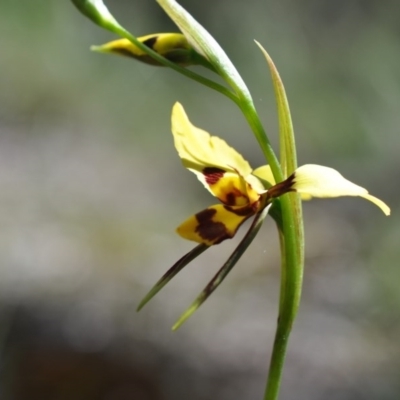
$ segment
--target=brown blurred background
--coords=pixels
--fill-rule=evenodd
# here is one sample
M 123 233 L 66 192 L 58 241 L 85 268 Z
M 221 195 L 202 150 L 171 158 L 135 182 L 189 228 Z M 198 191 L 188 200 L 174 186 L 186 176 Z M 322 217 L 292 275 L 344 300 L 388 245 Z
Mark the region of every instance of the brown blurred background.
M 227 258 L 240 237 L 209 250 L 174 279 L 140 314 L 134 312 L 139 301 L 161 274 L 194 245 L 179 238 L 173 230 L 184 219 L 215 201 L 180 164 L 170 134 L 170 111 L 175 100 L 182 102 L 194 123 L 225 139 L 244 154 L 254 167 L 263 164 L 261 153 L 240 112 L 226 99 L 166 69 L 151 67 L 127 59 L 91 53 L 89 47 L 115 38 L 80 15 L 69 1 L 30 0 L 1 0 L 0 5 L 0 335 L 1 363 L 0 398 L 7 400 L 168 400 L 261 399 L 274 335 L 279 289 L 279 259 L 275 229 L 270 219 L 224 284 L 178 332 L 172 333 L 170 327 Z M 398 211 L 399 184 L 400 118 L 400 5 L 399 1 L 259 0 L 180 1 L 212 33 L 232 59 L 249 86 L 272 141 L 277 144 L 276 114 L 268 70 L 253 38 L 261 42 L 274 58 L 286 85 L 294 119 L 300 163 L 321 163 L 339 169 L 346 177 L 367 188 L 393 208 L 389 219 L 365 200 L 350 198 L 305 203 L 306 265 L 303 300 L 290 345 L 281 395 L 281 399 L 334 400 L 394 400 L 400 398 L 400 229 Z M 121 23 L 137 35 L 176 30 L 156 2 L 141 0 L 111 0 L 106 3 Z

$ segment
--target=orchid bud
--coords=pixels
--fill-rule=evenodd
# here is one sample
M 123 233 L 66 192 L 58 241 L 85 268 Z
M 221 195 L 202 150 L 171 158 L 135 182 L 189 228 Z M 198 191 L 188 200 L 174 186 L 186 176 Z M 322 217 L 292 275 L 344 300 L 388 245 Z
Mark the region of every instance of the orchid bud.
M 198 64 L 197 60 L 198 56 L 192 48 L 183 34 L 177 33 L 159 33 L 157 34 L 152 34 L 136 38 L 139 40 L 139 41 L 160 55 L 177 64 L 185 67 L 191 65 Z M 134 58 L 145 63 L 152 65 L 161 66 L 162 64 L 149 55 L 133 43 L 127 39 L 118 39 L 99 46 L 92 46 L 92 50 L 103 53 L 112 53 Z

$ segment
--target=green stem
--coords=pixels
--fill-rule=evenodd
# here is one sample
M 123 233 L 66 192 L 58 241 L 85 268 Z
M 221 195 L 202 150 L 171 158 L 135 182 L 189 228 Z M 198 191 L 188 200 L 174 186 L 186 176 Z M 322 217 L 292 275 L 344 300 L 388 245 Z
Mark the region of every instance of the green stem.
M 283 210 L 285 206 L 281 203 L 288 201 L 293 211 L 294 224 L 290 230 L 286 229 L 289 221 L 286 214 L 278 214 L 278 218 L 274 218 L 277 223 L 279 235 L 281 252 L 281 283 L 279 313 L 278 325 L 274 341 L 265 393 L 264 400 L 274 400 L 278 399 L 279 392 L 287 349 L 289 339 L 294 320 L 297 314 L 301 294 L 303 271 L 302 265 L 303 253 L 303 237 L 300 201 L 297 194 L 291 194 L 283 196 L 279 200 Z
M 300 301 L 303 272 L 303 247 L 304 243 L 300 199 L 297 193 L 291 193 L 283 196 L 279 199 L 282 219 L 281 234 L 283 240 L 281 240 L 282 264 L 281 289 L 278 325 L 275 337 L 273 352 L 271 358 L 264 400 L 277 400 L 280 386 L 289 337 L 296 316 Z M 251 98 L 243 97 L 239 105 L 254 133 L 266 158 L 270 165 L 276 181 L 280 182 L 284 180 L 282 168 L 274 152 L 259 118 Z
M 281 329 L 279 325 L 277 330 L 274 343 L 273 350 L 268 378 L 267 385 L 264 397 L 264 400 L 274 400 L 278 399 L 279 392 L 280 388 L 282 375 L 286 354 L 289 337 L 286 333 L 286 329 Z
M 301 211 L 301 201 L 298 194 L 294 193 L 290 193 L 283 196 L 279 199 L 282 211 L 282 225 L 280 229 L 280 235 L 282 259 L 281 286 L 279 312 L 278 324 L 276 332 L 264 398 L 264 400 L 277 400 L 278 398 L 288 343 L 293 324 L 296 317 L 300 301 L 303 275 L 303 256 L 304 248 L 303 229 Z
M 279 162 L 274 152 L 267 135 L 263 127 L 256 110 L 252 99 L 246 96 L 246 97 L 241 99 L 238 105 L 248 122 L 256 138 L 267 161 L 270 164 L 272 172 L 277 183 L 278 182 L 283 181 L 283 176 L 281 167 Z
M 286 253 L 285 238 L 283 233 L 282 226 L 277 225 L 278 227 L 278 234 L 280 246 L 281 258 L 281 277 L 280 298 L 279 311 L 283 308 L 285 296 L 286 286 L 286 267 L 285 269 L 286 263 Z M 282 220 L 282 216 L 280 216 L 281 218 L 281 222 Z

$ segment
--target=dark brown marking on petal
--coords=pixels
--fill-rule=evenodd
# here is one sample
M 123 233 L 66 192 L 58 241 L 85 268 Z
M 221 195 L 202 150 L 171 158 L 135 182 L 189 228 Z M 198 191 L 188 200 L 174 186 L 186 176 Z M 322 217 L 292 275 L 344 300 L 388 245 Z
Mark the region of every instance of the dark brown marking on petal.
M 214 209 L 207 209 L 195 215 L 197 220 L 199 224 L 196 228 L 196 233 L 202 238 L 209 241 L 214 244 L 217 244 L 226 239 L 231 237 L 228 233 L 224 224 L 220 222 L 216 222 L 212 220 L 213 216 L 218 212 Z
M 226 210 L 239 216 L 243 216 L 247 217 L 253 215 L 256 211 L 253 206 L 254 205 L 248 205 L 243 207 L 235 209 L 229 206 L 224 206 L 224 207 Z
M 267 193 L 269 198 L 275 198 L 280 196 L 288 192 L 295 191 L 292 187 L 294 183 L 295 175 L 295 173 L 291 175 L 285 180 L 273 186 L 269 189 Z
M 124 48 L 120 47 L 115 47 L 109 50 L 113 53 L 115 53 L 121 55 L 135 58 L 137 57 L 139 57 L 130 51 Z
M 231 192 L 226 195 L 226 201 L 227 205 L 234 206 L 236 203 L 236 195 L 233 193 Z
M 210 220 L 217 212 L 218 211 L 212 208 L 210 208 L 200 212 L 195 215 L 199 223 L 208 222 L 206 221 Z
M 212 185 L 216 184 L 220 179 L 224 176 L 225 172 L 224 170 L 214 167 L 205 167 L 202 172 L 204 174 L 207 184 Z
M 249 200 L 247 194 L 241 192 L 239 189 L 233 188 L 231 192 L 227 193 L 224 200 L 220 199 L 223 203 L 229 206 L 234 206 L 238 205 L 238 199 L 245 199 L 248 204 Z
M 154 46 L 158 39 L 158 36 L 156 36 L 151 38 L 150 38 L 142 42 L 143 44 L 152 49 L 154 49 Z
M 223 238 L 215 244 L 219 243 L 223 240 L 227 239 L 228 238 L 232 238 L 236 233 L 239 228 L 248 218 L 252 216 L 259 210 L 260 202 L 258 201 L 253 204 L 249 205 L 239 208 L 235 208 L 225 205 L 224 206 L 225 210 L 234 214 L 240 217 L 244 217 L 242 221 L 238 224 L 234 232 L 227 236 Z

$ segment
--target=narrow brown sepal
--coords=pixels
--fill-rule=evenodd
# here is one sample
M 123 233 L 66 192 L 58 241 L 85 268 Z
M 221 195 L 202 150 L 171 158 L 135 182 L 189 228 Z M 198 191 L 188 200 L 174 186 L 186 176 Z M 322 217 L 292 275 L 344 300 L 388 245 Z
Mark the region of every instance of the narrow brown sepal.
M 186 311 L 179 318 L 172 328 L 172 330 L 176 330 L 194 313 L 223 281 L 228 274 L 236 264 L 252 242 L 261 227 L 264 220 L 272 204 L 270 204 L 259 212 L 256 215 L 249 229 L 244 237 L 226 262 L 207 285 L 196 299 Z
M 269 188 L 267 193 L 269 198 L 271 199 L 276 198 L 286 193 L 296 191 L 293 188 L 294 181 L 295 177 L 295 173 L 293 173 L 285 180 Z
M 206 250 L 210 247 L 204 244 L 200 244 L 194 248 L 180 259 L 165 273 L 153 287 L 142 300 L 137 307 L 137 311 L 140 311 L 164 286 L 179 272 L 189 263 L 197 257 Z

